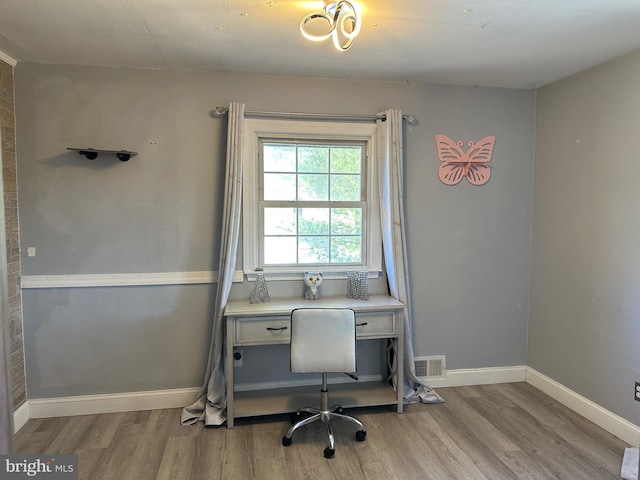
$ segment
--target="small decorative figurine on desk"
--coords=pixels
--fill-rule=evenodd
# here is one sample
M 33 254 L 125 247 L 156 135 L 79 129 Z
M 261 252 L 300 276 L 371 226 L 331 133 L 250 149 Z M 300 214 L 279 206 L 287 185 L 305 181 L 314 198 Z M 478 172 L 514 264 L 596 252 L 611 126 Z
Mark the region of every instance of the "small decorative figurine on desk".
M 323 276 L 321 272 L 315 271 L 307 271 L 304 275 L 304 282 L 306 286 L 304 298 L 308 300 L 316 300 L 320 299 L 320 291 L 319 287 L 323 280 Z

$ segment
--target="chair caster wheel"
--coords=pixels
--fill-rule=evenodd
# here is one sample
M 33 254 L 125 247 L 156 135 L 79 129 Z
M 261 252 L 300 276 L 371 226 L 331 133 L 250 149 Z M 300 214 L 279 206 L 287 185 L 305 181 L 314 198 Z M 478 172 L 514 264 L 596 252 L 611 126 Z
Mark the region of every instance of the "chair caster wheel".
M 333 457 L 335 453 L 335 449 L 332 449 L 328 447 L 327 446 L 324 450 L 324 457 L 327 458 L 331 458 Z
M 366 431 L 364 430 L 360 430 L 362 431 L 357 431 L 355 435 L 357 441 L 364 441 L 366 436 Z
M 284 436 L 282 438 L 282 445 L 285 446 L 290 446 L 292 443 L 292 438 L 291 438 Z
M 338 407 L 335 411 L 335 413 L 342 414 L 344 413 L 344 409 L 342 407 Z

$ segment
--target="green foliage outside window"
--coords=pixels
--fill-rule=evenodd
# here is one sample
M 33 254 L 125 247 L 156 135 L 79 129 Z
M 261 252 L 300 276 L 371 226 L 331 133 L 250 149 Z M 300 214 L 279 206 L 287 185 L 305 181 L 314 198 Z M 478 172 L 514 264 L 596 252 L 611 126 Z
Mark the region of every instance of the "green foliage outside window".
M 264 202 L 263 218 L 264 264 L 292 263 L 297 264 L 362 263 L 362 218 L 363 212 L 362 183 L 363 145 L 308 144 L 265 142 L 263 148 L 262 198 Z M 280 251 L 284 249 L 291 250 L 293 238 L 296 246 L 294 251 Z M 339 202 L 350 203 L 340 207 Z M 287 202 L 283 206 L 277 202 Z

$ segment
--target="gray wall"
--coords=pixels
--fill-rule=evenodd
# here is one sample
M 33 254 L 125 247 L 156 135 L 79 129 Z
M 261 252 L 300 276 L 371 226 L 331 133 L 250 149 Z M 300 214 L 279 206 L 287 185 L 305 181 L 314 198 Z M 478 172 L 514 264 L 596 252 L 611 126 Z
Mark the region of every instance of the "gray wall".
M 248 110 L 289 111 L 369 114 L 396 107 L 419 118 L 419 125 L 406 129 L 405 172 L 409 253 L 414 300 L 416 355 L 447 354 L 449 369 L 521 365 L 526 361 L 535 95 L 533 91 L 394 83 L 39 65 L 21 62 L 15 69 L 22 262 L 24 275 L 216 270 L 224 171 L 225 121 L 209 116 L 212 109 L 236 100 L 246 103 Z M 199 386 L 205 367 L 214 286 L 178 286 L 24 290 L 24 329 L 29 398 Z M 488 135 L 497 136 L 491 182 L 479 188 L 464 183 L 450 188 L 438 182 L 434 135 L 438 132 L 467 143 Z M 253 382 L 286 377 L 288 366 L 281 348 L 257 350 L 245 358 L 239 381 Z M 69 146 L 131 149 L 141 153 L 126 164 L 100 157 L 92 162 L 65 150 Z M 286 282 L 269 285 L 271 296 L 299 295 L 302 286 Z M 252 284 L 233 285 L 233 298 L 248 298 Z M 343 283 L 325 284 L 325 293 L 343 293 Z M 372 291 L 385 291 L 384 280 L 372 282 Z M 36 246 L 37 257 L 26 257 L 26 246 Z M 368 358 L 375 348 L 365 347 L 363 353 Z M 374 365 L 366 357 L 359 366 Z
M 640 202 L 639 178 L 640 124 L 640 51 L 537 90 L 535 183 L 534 192 L 532 278 L 528 365 L 609 410 L 638 425 L 640 405 L 633 400 L 634 381 L 640 380 L 640 295 L 640 259 L 636 253 L 640 240 L 638 213 Z

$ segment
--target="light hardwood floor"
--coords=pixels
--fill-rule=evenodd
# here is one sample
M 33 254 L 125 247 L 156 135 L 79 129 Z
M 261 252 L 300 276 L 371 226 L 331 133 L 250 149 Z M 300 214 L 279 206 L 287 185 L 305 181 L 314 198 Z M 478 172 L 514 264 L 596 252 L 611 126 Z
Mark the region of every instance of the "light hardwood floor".
M 349 410 L 366 424 L 367 436 L 364 442 L 355 441 L 355 426 L 341 422 L 335 424 L 336 452 L 333 459 L 324 459 L 325 436 L 321 424 L 305 427 L 294 434 L 292 446 L 283 447 L 280 439 L 290 425 L 288 416 L 277 416 L 240 420 L 234 429 L 179 425 L 180 409 L 162 410 L 31 420 L 17 433 L 15 444 L 17 453 L 78 453 L 80 478 L 89 480 L 206 479 L 338 479 L 455 479 L 585 479 L 592 480 L 619 479 L 621 463 L 626 444 L 526 383 L 505 384 L 437 389 L 447 403 L 435 405 L 414 404 L 407 406 L 404 415 L 385 407 Z

